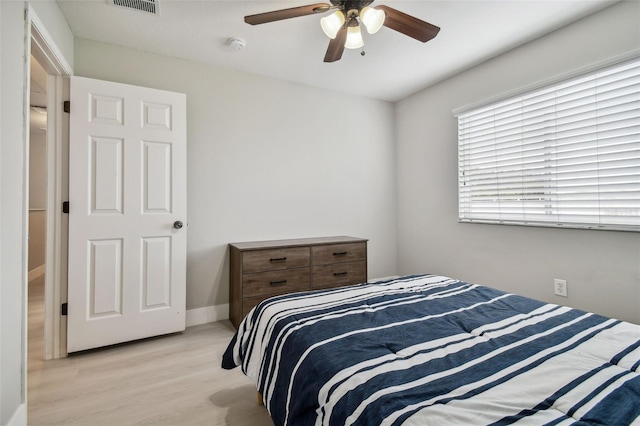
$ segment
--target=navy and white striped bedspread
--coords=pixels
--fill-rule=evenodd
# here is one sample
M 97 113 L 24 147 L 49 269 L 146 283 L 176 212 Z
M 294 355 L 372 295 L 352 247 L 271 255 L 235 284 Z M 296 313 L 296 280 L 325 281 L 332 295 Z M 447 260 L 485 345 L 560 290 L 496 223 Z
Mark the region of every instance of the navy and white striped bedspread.
M 255 382 L 276 425 L 472 425 L 491 424 L 566 425 L 617 425 L 640 424 L 640 326 L 561 306 L 541 302 L 441 276 L 420 275 L 332 290 L 298 293 L 268 299 L 252 310 L 241 324 L 223 357 L 223 367 L 229 369 L 239 366 Z

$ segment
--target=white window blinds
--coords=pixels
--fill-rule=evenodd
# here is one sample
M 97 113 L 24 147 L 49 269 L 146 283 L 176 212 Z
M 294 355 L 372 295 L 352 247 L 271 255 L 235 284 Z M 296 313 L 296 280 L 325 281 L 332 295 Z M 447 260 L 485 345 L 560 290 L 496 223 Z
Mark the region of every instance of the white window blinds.
M 467 112 L 459 114 L 459 221 L 478 222 L 627 230 L 640 231 L 640 58 Z

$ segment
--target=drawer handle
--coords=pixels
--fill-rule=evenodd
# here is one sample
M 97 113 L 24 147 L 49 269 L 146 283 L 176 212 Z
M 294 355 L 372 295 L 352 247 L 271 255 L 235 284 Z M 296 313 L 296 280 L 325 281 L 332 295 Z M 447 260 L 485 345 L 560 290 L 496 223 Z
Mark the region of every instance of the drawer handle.
M 348 254 L 347 250 L 342 252 L 334 252 L 333 255 L 336 256 L 343 256 Z
M 270 285 L 274 286 L 283 285 L 287 283 L 287 282 L 286 278 L 285 280 L 274 281 L 270 281 Z
M 343 276 L 348 274 L 348 272 L 336 272 L 338 273 L 333 273 L 334 276 Z
M 271 262 L 286 261 L 287 259 L 287 257 L 282 257 L 280 258 L 271 258 L 270 261 Z

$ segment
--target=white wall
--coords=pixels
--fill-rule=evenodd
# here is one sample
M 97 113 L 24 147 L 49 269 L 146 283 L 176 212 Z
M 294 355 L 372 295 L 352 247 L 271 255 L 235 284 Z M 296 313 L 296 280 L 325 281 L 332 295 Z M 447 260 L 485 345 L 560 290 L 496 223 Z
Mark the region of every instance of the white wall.
M 26 126 L 27 118 L 24 108 L 24 97 L 28 71 L 25 44 L 26 35 L 25 24 L 25 1 L 0 1 L 0 197 L 0 305 L 0 425 L 14 424 L 21 425 L 26 423 L 26 310 L 27 266 L 26 258 L 27 206 L 26 170 L 27 146 Z M 50 1 L 46 6 L 39 5 L 39 16 L 53 38 L 52 43 L 66 45 L 65 54 L 73 59 L 73 45 L 69 51 L 68 40 L 73 37 L 55 3 Z
M 461 224 L 457 223 L 457 123 L 451 111 L 456 108 L 586 66 L 640 47 L 640 2 L 627 0 L 431 87 L 398 103 L 396 108 L 398 191 L 398 267 L 400 273 L 428 272 L 451 276 L 556 303 L 568 305 L 635 322 L 640 324 L 640 233 L 556 229 L 499 225 Z M 569 298 L 553 296 L 552 284 L 554 278 L 567 279 Z
M 33 125 L 30 132 L 29 167 L 29 197 L 28 202 L 29 212 L 28 271 L 32 271 L 43 266 L 45 262 L 46 224 L 46 209 L 47 196 L 46 192 L 47 186 L 46 175 L 47 171 L 46 166 L 47 155 L 46 136 L 46 132 L 34 130 Z M 37 114 L 34 111 L 30 114 Z
M 394 105 L 385 102 L 345 95 L 229 70 L 77 38 L 75 46 L 75 75 L 186 93 L 188 113 L 188 226 L 187 309 L 228 304 L 228 243 L 272 239 L 340 235 L 369 238 L 369 277 L 388 276 L 396 272 L 394 120 Z
M 24 2 L 0 2 L 1 26 L 1 47 L 0 114 L 1 118 L 0 139 L 0 232 L 2 236 L 0 247 L 0 333 L 1 387 L 0 424 L 4 425 L 23 416 L 25 399 L 24 359 L 26 330 L 24 318 L 25 308 L 24 289 L 26 265 L 23 250 L 23 233 L 26 228 L 25 221 L 26 204 L 24 198 L 23 186 L 24 180 L 23 167 L 25 142 L 23 113 L 24 73 Z

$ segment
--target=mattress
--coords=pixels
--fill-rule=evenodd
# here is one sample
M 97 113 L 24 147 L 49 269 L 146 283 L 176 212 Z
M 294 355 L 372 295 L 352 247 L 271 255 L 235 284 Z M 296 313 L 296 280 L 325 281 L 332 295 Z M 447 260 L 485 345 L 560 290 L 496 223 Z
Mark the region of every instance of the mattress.
M 254 308 L 244 319 L 223 356 L 222 367 L 228 369 L 238 367 L 255 382 L 275 425 L 421 425 L 542 424 L 619 425 L 640 424 L 640 326 L 567 307 L 543 302 L 442 276 L 418 275 L 336 289 L 290 294 L 267 299 Z

